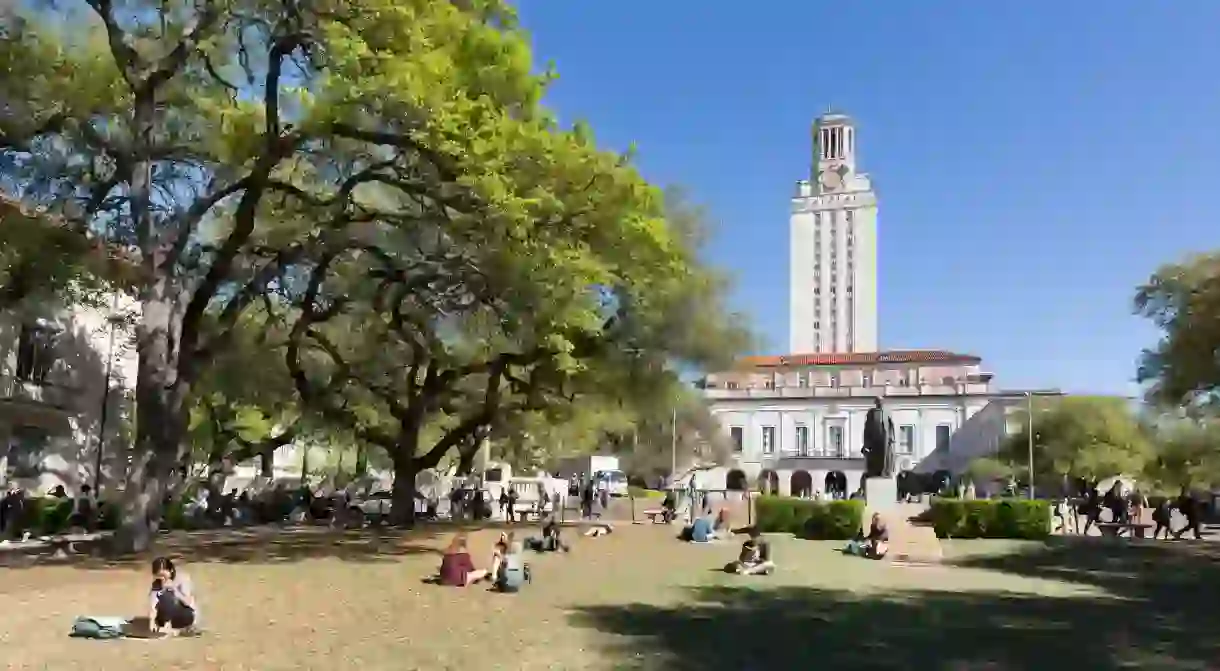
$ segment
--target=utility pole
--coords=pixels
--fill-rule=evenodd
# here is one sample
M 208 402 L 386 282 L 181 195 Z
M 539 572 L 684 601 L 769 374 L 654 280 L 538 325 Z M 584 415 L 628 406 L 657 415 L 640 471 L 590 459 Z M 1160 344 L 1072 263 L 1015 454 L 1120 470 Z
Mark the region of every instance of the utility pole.
M 1033 391 L 1026 391 L 1027 401 L 1028 424 L 1027 428 L 1028 438 L 1028 499 L 1035 499 L 1034 474 L 1034 427 L 1033 404 Z

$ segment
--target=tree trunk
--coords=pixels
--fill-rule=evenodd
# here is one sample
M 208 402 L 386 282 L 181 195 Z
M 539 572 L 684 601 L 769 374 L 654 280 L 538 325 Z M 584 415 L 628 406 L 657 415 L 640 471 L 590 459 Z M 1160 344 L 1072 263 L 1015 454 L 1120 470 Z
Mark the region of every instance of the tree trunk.
M 415 508 L 416 476 L 418 472 L 418 465 L 414 456 L 414 450 L 408 451 L 400 449 L 393 460 L 394 466 L 394 480 L 391 492 L 391 502 L 390 521 L 391 525 L 409 528 L 413 527 L 415 519 Z
M 261 475 L 267 478 L 273 478 L 274 461 L 273 456 L 275 447 L 267 446 L 260 453 L 260 469 Z

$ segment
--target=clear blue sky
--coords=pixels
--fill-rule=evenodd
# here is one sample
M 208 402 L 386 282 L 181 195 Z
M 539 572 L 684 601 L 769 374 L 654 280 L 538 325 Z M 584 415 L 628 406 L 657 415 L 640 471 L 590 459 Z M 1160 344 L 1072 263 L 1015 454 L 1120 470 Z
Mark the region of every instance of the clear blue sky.
M 523 0 L 519 5 L 540 62 L 553 62 L 560 75 L 548 99 L 564 120 L 586 119 L 609 147 L 637 146 L 640 165 L 650 180 L 686 186 L 718 222 L 710 259 L 736 275 L 735 305 L 748 313 L 771 354 L 787 351 L 788 203 L 796 181 L 809 173 L 811 119 L 831 105 L 857 119 L 861 170 L 871 173 L 879 194 L 880 337 L 882 349 L 941 348 L 978 354 L 1003 388 L 1056 387 L 1078 392 L 1134 393 L 1135 358 L 1158 334 L 1129 311 L 1133 288 L 1164 262 L 1220 243 L 1218 160 L 1220 156 L 1220 0 L 1074 2 L 1026 0 L 888 2 L 628 0 L 605 2 Z

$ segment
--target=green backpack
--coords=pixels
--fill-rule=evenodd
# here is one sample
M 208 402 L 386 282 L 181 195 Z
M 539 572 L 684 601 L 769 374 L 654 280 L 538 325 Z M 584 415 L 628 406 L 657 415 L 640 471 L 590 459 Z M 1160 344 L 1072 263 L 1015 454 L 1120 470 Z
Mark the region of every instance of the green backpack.
M 121 638 L 124 634 L 123 630 L 126 620 L 122 618 L 85 616 L 79 616 L 74 622 L 68 636 L 76 638 L 97 639 L 103 640 Z

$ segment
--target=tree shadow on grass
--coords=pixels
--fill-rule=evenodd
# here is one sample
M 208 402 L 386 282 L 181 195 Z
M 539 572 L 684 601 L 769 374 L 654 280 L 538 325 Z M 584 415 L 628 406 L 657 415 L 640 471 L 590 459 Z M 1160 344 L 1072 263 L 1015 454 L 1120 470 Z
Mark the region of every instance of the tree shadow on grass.
M 1209 622 L 1149 617 L 1141 603 L 1105 598 L 1056 598 L 998 592 L 964 592 L 903 591 L 883 595 L 800 587 L 713 587 L 694 589 L 695 603 L 668 608 L 642 604 L 582 608 L 572 615 L 575 623 L 622 637 L 612 653 L 634 662 L 616 668 L 665 669 L 669 671 L 734 671 L 785 668 L 862 669 L 1044 669 L 1105 670 L 1125 668 L 1204 669 L 1220 658 Z
M 105 540 L 77 544 L 79 552 L 58 560 L 46 558 L 46 549 L 4 553 L 0 558 L 5 566 L 16 568 L 33 566 L 64 565 L 93 570 L 128 566 L 147 562 L 152 554 L 183 558 L 192 563 L 211 563 L 280 564 L 320 558 L 332 558 L 359 563 L 369 563 L 393 561 L 405 556 L 441 553 L 436 533 L 429 530 L 412 530 L 376 529 L 357 531 L 341 531 L 320 527 L 262 527 L 173 533 L 159 537 L 153 551 L 147 555 L 115 556 L 106 553 Z
M 1180 620 L 1215 632 L 1220 630 L 1220 544 L 1212 542 L 1109 539 L 1088 537 L 1062 537 L 1040 544 L 1032 544 L 1020 552 L 961 558 L 955 565 L 997 571 L 1033 578 L 1057 580 L 1092 586 L 1138 605 L 1143 617 Z M 1220 646 L 1211 660 L 1212 665 L 1220 665 Z

